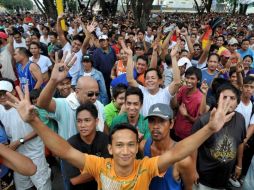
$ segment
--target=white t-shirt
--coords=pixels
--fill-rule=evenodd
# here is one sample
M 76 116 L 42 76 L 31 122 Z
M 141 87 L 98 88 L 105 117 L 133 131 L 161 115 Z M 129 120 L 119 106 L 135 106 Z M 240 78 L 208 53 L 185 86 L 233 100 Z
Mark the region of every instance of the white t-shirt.
M 49 35 L 47 39 L 42 35 L 40 38 L 40 42 L 41 42 L 47 45 L 51 42 L 50 41 Z
M 147 35 L 145 35 L 145 41 L 151 44 L 152 44 L 152 43 L 154 40 L 154 36 L 152 34 L 150 37 Z
M 82 58 L 83 54 L 81 48 L 76 54 L 75 52 L 76 59 L 77 57 L 76 61 L 71 68 L 70 67 L 69 73 L 72 77 L 71 85 L 76 85 L 77 80 L 79 75 L 80 69 L 81 71 Z M 67 42 L 62 49 L 64 53 L 65 52 L 68 51 L 67 58 L 70 56 L 71 56 L 71 51 L 72 47 L 70 43 L 68 42 Z
M 145 118 L 148 114 L 149 109 L 152 105 L 157 103 L 161 103 L 169 105 L 172 97 L 170 93 L 169 92 L 168 87 L 164 88 L 165 89 L 160 88 L 158 92 L 154 95 L 150 94 L 146 88 L 144 86 L 140 85 L 138 87 L 140 88 L 144 96 L 144 99 L 142 108 L 140 112 Z
M 9 110 L 5 110 L 5 109 L 1 104 L 0 107 L 0 119 L 4 126 L 7 135 L 9 140 L 12 142 L 24 137 L 33 131 L 33 128 L 27 123 L 23 121 L 15 108 L 10 108 Z M 22 154 L 32 159 L 43 157 L 45 156 L 44 153 L 44 145 L 40 137 L 38 136 L 26 142 L 18 147 L 17 151 Z
M 42 73 L 46 73 L 49 69 L 50 66 L 52 66 L 52 64 L 51 60 L 47 57 L 43 55 L 40 55 L 39 59 L 37 63 L 38 64 L 40 68 Z M 31 61 L 33 61 L 33 58 L 31 57 L 28 59 Z
M 27 48 L 25 41 L 25 39 L 24 38 L 20 39 L 22 40 L 21 43 L 17 43 L 15 39 L 14 41 L 13 44 L 14 49 L 21 47 Z
M 252 107 L 253 105 L 251 101 L 249 103 L 247 106 L 243 104 L 243 103 L 241 100 L 240 102 L 235 110 L 236 111 L 240 113 L 244 116 L 245 120 L 245 124 L 246 128 L 247 129 L 250 124 L 254 124 L 254 119 L 252 115 L 251 117 Z

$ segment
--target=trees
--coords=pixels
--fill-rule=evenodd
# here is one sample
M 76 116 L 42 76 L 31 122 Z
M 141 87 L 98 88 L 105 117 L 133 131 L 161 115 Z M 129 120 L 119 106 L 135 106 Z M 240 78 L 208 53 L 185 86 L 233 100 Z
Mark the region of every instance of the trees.
M 31 10 L 33 8 L 33 4 L 31 0 L 0 0 L 0 5 L 1 5 L 7 9 L 10 10 L 16 10 L 18 12 L 27 10 Z

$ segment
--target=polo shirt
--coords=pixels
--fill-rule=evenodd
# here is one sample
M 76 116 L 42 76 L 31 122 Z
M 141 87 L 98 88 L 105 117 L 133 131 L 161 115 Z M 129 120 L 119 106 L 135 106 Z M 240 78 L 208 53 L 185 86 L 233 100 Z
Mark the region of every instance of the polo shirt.
M 114 101 L 110 101 L 112 102 L 104 107 L 105 120 L 108 127 L 110 127 L 113 119 L 118 115 L 119 111 L 115 106 L 113 102 Z
M 139 117 L 137 125 L 135 126 L 138 130 L 138 131 L 144 135 L 144 139 L 146 139 L 150 137 L 151 135 L 150 136 L 150 131 L 148 125 L 148 120 L 144 118 L 144 116 L 140 114 L 139 113 Z M 112 122 L 111 126 L 112 130 L 113 128 L 116 124 L 126 123 L 129 123 L 128 118 L 128 117 L 127 113 L 122 113 L 124 114 L 121 114 L 115 117 Z

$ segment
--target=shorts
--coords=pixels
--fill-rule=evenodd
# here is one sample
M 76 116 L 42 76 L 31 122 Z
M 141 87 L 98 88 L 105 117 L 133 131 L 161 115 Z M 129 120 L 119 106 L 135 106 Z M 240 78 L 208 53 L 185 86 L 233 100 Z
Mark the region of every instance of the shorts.
M 28 189 L 34 186 L 38 189 L 36 190 L 51 190 L 52 188 L 50 176 L 51 175 L 51 171 L 46 161 L 45 157 L 41 158 L 32 159 L 33 163 L 37 166 L 37 170 L 35 174 L 32 176 L 25 176 L 20 174 L 16 172 L 14 172 L 14 180 L 16 188 L 16 190 L 21 190 Z
M 226 189 L 221 189 L 213 188 L 206 186 L 200 183 L 198 184 L 194 184 L 192 190 L 224 190 Z

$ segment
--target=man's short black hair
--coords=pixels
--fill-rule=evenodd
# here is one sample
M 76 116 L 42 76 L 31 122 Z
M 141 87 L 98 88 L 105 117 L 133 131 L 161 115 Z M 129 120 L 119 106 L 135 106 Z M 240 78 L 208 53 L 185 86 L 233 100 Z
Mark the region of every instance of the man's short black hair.
M 41 46 L 40 43 L 36 42 L 31 42 L 29 47 L 30 49 L 31 45 L 36 45 L 40 50 Z
M 252 76 L 246 76 L 243 80 L 243 84 L 250 84 L 254 82 L 254 77 Z
M 232 91 L 235 95 L 237 99 L 237 104 L 241 103 L 240 102 L 240 92 L 235 86 L 230 83 L 226 83 L 228 84 L 223 84 L 220 86 L 219 87 L 216 92 L 216 102 L 218 103 L 220 95 L 223 91 L 228 90 Z
M 84 40 L 84 37 L 79 35 L 75 35 L 73 38 L 73 41 L 76 40 L 80 41 L 82 44 Z
M 246 41 L 250 42 L 249 39 L 245 38 L 243 39 L 241 44 L 243 44 L 244 41 Z
M 155 71 L 156 72 L 159 79 L 162 79 L 162 75 L 158 69 L 154 68 L 151 68 L 147 69 L 144 75 L 145 79 L 147 74 L 147 73 L 153 71 Z
M 198 81 L 201 81 L 202 77 L 202 73 L 200 69 L 193 66 L 189 67 L 185 72 L 185 75 L 186 77 L 191 75 L 195 75 L 196 76 Z
M 138 56 L 136 60 L 138 61 L 140 59 L 144 60 L 145 61 L 146 61 L 147 66 L 148 64 L 148 57 L 144 55 L 139 55 L 141 56 Z
M 119 84 L 112 89 L 112 95 L 115 100 L 118 96 L 118 95 L 124 93 L 122 92 L 126 92 L 127 88 L 128 87 L 124 84 L 121 83 Z
M 88 111 L 93 117 L 95 119 L 99 118 L 98 117 L 98 111 L 96 107 L 92 102 L 89 101 L 85 103 L 80 105 L 77 109 L 76 112 L 76 118 L 80 112 L 84 110 Z
M 137 87 L 128 87 L 125 94 L 125 101 L 126 101 L 128 96 L 133 95 L 137 95 L 138 96 L 141 103 L 143 106 L 143 102 L 144 96 L 141 90 L 142 89 L 140 89 Z
M 114 133 L 120 130 L 122 130 L 126 129 L 131 131 L 136 135 L 136 139 L 138 143 L 138 133 L 137 129 L 133 126 L 127 123 L 123 123 L 119 124 L 116 124 L 112 129 L 109 134 L 109 142 L 107 143 L 112 144 L 112 137 Z
M 19 47 L 17 48 L 16 48 L 20 54 L 27 56 L 25 57 L 30 57 L 31 55 L 30 51 L 24 47 Z
M 57 37 L 58 36 L 56 32 L 51 31 L 51 33 L 50 31 L 48 35 L 50 36 L 50 35 L 55 37 L 56 39 Z

